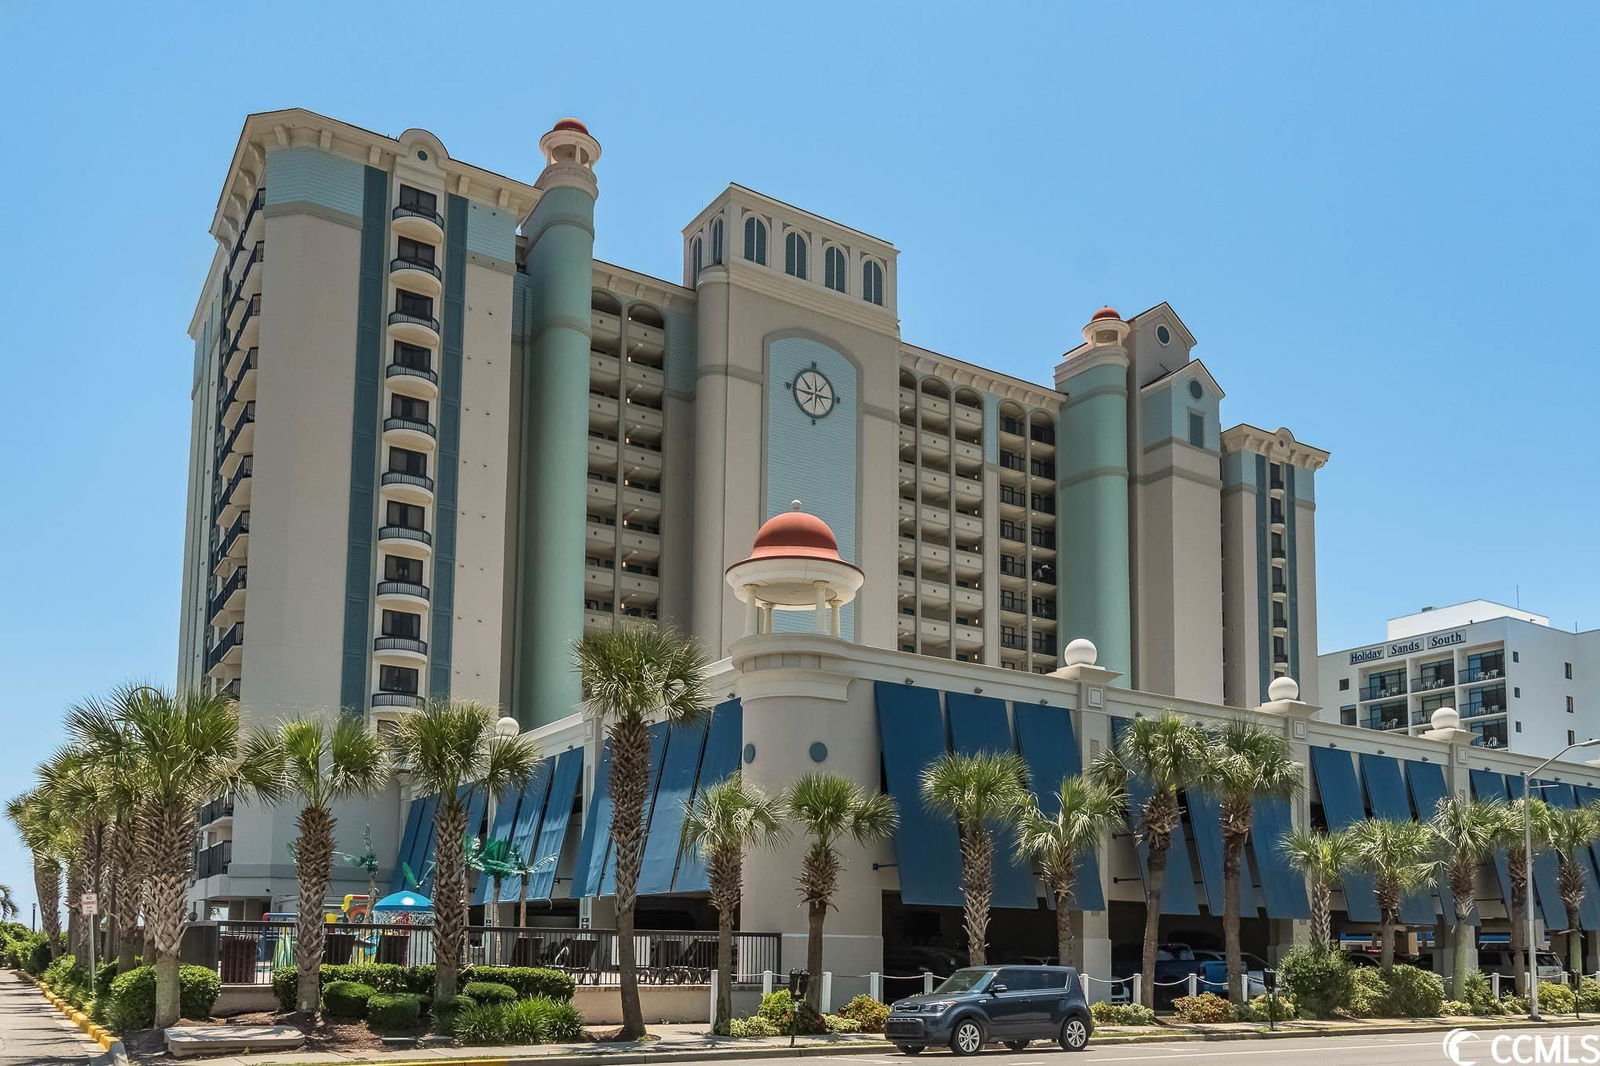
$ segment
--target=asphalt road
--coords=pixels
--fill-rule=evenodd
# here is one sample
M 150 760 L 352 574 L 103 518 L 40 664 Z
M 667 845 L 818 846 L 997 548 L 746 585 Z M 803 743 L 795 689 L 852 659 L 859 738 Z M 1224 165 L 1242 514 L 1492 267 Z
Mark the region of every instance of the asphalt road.
M 0 974 L 0 1064 L 36 1066 L 82 1066 L 101 1053 L 99 1045 L 89 1039 L 42 995 L 36 987 L 13 974 Z
M 1092 1045 L 1082 1054 L 1065 1053 L 1057 1045 L 1040 1042 L 1018 1053 L 992 1046 L 972 1060 L 974 1066 L 990 1061 L 995 1066 L 1098 1066 L 1110 1064 L 1181 1062 L 1185 1066 L 1224 1066 L 1231 1063 L 1258 1063 L 1262 1066 L 1284 1062 L 1321 1066 L 1453 1066 L 1442 1049 L 1443 1033 L 1332 1036 L 1257 1040 Z M 806 1057 L 800 1063 L 837 1066 L 922 1066 L 932 1060 L 943 1062 L 957 1058 L 947 1051 L 931 1049 L 916 1058 L 889 1053 Z M 1497 1030 L 1481 1030 L 1462 1047 L 1462 1061 L 1475 1060 L 1479 1066 L 1496 1066 L 1489 1048 Z M 1600 1025 L 1549 1030 L 1505 1030 L 1507 1036 L 1544 1036 L 1566 1034 L 1575 1050 L 1582 1035 L 1600 1036 Z M 795 1066 L 797 1059 L 776 1058 L 743 1060 L 740 1066 Z

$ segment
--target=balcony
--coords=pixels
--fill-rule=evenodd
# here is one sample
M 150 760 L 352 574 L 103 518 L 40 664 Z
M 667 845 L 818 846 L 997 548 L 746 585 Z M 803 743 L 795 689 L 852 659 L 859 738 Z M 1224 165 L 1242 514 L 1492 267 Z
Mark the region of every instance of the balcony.
M 226 874 L 231 860 L 232 840 L 218 843 L 196 852 L 193 879 L 200 880 Z
M 1359 689 L 1359 698 L 1364 701 L 1397 697 L 1406 695 L 1407 691 L 1403 676 L 1382 681 L 1372 681 Z
M 227 460 L 232 456 L 250 454 L 253 450 L 253 430 L 255 422 L 255 401 L 245 403 L 236 422 L 222 444 L 217 450 L 216 457 L 225 474 L 234 465 Z
M 380 635 L 374 639 L 374 651 L 377 656 L 388 661 L 397 661 L 415 664 L 421 664 L 426 662 L 428 647 L 427 642 L 419 638 L 396 636 L 386 636 Z
M 210 602 L 210 619 L 215 620 L 217 616 L 225 611 L 237 612 L 242 610 L 247 579 L 247 566 L 238 566 Z
M 231 819 L 234 814 L 235 804 L 234 797 L 231 794 L 215 798 L 200 808 L 197 818 L 197 827 L 203 828 L 227 819 Z
M 1422 692 L 1452 687 L 1454 682 L 1449 675 L 1442 674 L 1440 675 L 1425 675 L 1411 679 L 1411 692 Z
M 391 214 L 393 229 L 398 234 L 435 245 L 441 244 L 444 237 L 444 218 L 436 209 L 417 205 L 402 205 L 395 206 Z
M 384 420 L 383 427 L 386 442 L 415 450 L 431 450 L 435 445 L 437 433 L 436 428 L 431 422 L 396 416 L 390 416 Z
M 393 470 L 384 472 L 381 476 L 380 483 L 383 488 L 389 490 L 388 495 L 397 500 L 423 505 L 431 503 L 434 497 L 434 482 L 431 477 Z
M 219 523 L 224 523 L 232 517 L 234 509 L 248 508 L 251 497 L 251 486 L 253 478 L 253 455 L 247 455 L 242 458 L 230 479 L 214 501 Z
M 1459 678 L 1459 683 L 1463 685 L 1476 684 L 1504 678 L 1503 664 L 1494 664 L 1467 668 L 1462 671 Z
M 235 701 L 239 701 L 241 688 L 241 680 L 235 676 L 217 689 L 217 694 Z
M 1027 640 L 1025 635 L 1021 633 L 1010 633 L 1002 632 L 1000 639 L 1001 647 L 1012 650 L 1025 651 L 1027 647 Z
M 208 672 L 221 664 L 237 665 L 242 659 L 243 628 L 244 622 L 240 621 L 231 626 L 208 651 L 206 658 L 206 668 Z
M 248 247 L 253 249 L 254 245 L 248 238 L 252 224 L 265 203 L 265 187 L 257 189 L 252 197 L 240 226 L 238 237 L 229 257 L 228 272 L 231 273 L 240 257 Z
M 426 559 L 432 554 L 432 536 L 428 531 L 401 526 L 385 525 L 378 529 L 378 539 L 391 550 L 408 557 Z
M 414 709 L 424 707 L 425 701 L 423 697 L 414 693 L 388 692 L 377 692 L 372 697 L 371 706 L 375 709 L 382 709 L 403 708 Z
M 1274 596 L 1286 596 L 1288 590 L 1285 582 L 1275 581 L 1271 585 L 1271 591 Z
M 246 558 L 250 525 L 250 512 L 247 510 L 242 512 L 226 530 L 213 549 L 212 564 L 214 570 L 224 559 L 241 562 Z
M 438 296 L 442 291 L 442 272 L 436 264 L 418 258 L 398 257 L 390 262 L 390 275 L 392 280 L 409 290 L 431 296 Z
M 392 338 L 420 346 L 434 348 L 440 344 L 441 328 L 438 318 L 428 315 L 414 314 L 399 310 L 389 312 L 388 321 L 388 332 Z
M 392 390 L 401 394 L 430 400 L 438 396 L 439 390 L 438 374 L 431 369 L 414 367 L 392 361 L 385 369 L 385 378 Z
M 398 607 L 426 607 L 430 599 L 430 590 L 427 585 L 413 582 L 385 580 L 378 582 L 376 592 L 379 599 L 391 601 Z
M 237 376 L 232 379 L 228 387 L 219 400 L 217 411 L 220 420 L 225 420 L 235 402 L 241 400 L 255 400 L 255 372 L 259 348 L 251 348 L 246 351 L 244 359 Z M 228 380 L 225 374 L 221 380 Z

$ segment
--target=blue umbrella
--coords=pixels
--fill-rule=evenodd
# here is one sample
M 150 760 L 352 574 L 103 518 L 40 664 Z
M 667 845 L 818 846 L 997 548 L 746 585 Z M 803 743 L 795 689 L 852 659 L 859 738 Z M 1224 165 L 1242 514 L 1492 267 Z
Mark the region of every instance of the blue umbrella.
M 417 892 L 411 891 L 400 891 L 384 897 L 375 904 L 373 909 L 379 911 L 412 912 L 431 911 L 433 907 L 431 900 Z

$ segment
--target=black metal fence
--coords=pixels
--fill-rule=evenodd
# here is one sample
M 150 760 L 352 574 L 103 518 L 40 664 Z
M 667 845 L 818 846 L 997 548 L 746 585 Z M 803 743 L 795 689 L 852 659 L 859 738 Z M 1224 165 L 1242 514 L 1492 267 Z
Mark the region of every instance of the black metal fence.
M 533 927 L 469 927 L 462 964 L 548 967 L 570 974 L 579 985 L 613 986 L 619 983 L 617 933 L 613 930 Z M 223 984 L 271 984 L 273 969 L 294 964 L 295 923 L 284 921 L 228 921 L 192 924 L 186 934 L 182 955 L 188 964 L 215 967 Z M 326 928 L 323 961 L 328 964 L 389 963 L 401 965 L 433 965 L 437 960 L 435 929 L 427 925 L 331 925 Z M 633 942 L 642 985 L 708 984 L 717 961 L 717 933 L 697 931 L 636 931 Z M 780 939 L 777 933 L 734 933 L 735 985 L 760 986 L 764 971 L 780 971 Z

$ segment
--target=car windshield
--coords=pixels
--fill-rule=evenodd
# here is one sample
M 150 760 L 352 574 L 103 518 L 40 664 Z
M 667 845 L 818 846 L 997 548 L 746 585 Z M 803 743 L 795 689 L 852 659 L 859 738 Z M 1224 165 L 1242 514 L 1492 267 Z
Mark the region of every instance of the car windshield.
M 943 981 L 935 991 L 942 993 L 960 993 L 980 991 L 987 985 L 995 971 L 978 968 L 967 968 L 958 970 Z

